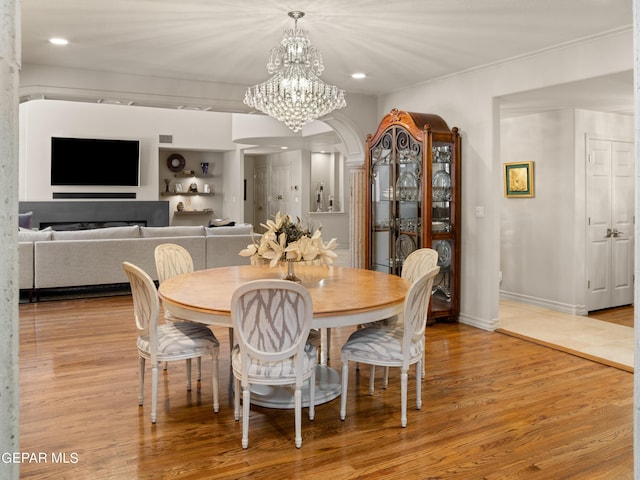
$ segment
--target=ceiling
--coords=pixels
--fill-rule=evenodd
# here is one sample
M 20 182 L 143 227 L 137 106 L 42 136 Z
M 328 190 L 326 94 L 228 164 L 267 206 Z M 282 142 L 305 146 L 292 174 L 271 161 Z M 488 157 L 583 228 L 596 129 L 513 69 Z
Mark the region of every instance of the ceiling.
M 632 0 L 361 0 L 297 0 L 22 0 L 22 64 L 45 65 L 177 79 L 184 79 L 249 86 L 263 81 L 269 76 L 265 66 L 269 50 L 279 42 L 284 30 L 294 25 L 287 12 L 299 9 L 307 14 L 299 22 L 299 27 L 308 30 L 312 44 L 322 52 L 326 69 L 322 79 L 346 90 L 347 103 L 350 93 L 379 95 L 463 71 L 526 55 L 611 32 L 632 29 Z M 503 98 L 505 115 L 570 106 L 628 113 L 633 112 L 632 72 Z M 53 46 L 46 40 L 54 36 L 66 37 L 70 43 L 64 47 Z M 368 77 L 355 81 L 350 74 L 363 71 Z

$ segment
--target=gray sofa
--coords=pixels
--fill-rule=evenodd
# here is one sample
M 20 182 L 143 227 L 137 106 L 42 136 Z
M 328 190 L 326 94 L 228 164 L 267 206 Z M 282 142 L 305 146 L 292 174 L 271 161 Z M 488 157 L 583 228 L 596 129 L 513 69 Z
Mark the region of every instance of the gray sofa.
M 109 285 L 126 283 L 127 279 L 122 267 L 123 260 L 134 263 L 148 272 L 153 279 L 157 280 L 154 255 L 155 246 L 164 243 L 175 243 L 184 247 L 192 254 L 195 270 L 225 266 L 249 264 L 249 258 L 239 256 L 238 252 L 253 241 L 251 225 L 244 224 L 231 227 L 176 226 L 160 227 L 128 226 L 70 231 L 42 230 L 38 231 L 20 229 L 19 236 L 20 289 L 32 292 L 47 289 Z

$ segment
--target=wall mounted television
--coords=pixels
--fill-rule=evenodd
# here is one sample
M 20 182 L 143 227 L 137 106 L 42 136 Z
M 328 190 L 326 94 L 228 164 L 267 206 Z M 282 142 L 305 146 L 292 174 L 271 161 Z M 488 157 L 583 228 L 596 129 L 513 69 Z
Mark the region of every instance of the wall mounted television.
M 139 153 L 140 145 L 139 140 L 125 140 L 51 137 L 51 186 L 139 186 L 140 157 Z

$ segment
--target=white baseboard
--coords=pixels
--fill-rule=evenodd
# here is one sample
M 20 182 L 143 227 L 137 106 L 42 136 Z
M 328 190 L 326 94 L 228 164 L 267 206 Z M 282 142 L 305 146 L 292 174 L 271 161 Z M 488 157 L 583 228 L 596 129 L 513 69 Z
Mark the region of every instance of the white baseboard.
M 573 315 L 579 315 L 583 316 L 588 314 L 587 310 L 585 305 L 573 305 L 536 297 L 529 296 L 517 293 L 500 290 L 500 298 L 503 299 L 532 305 Z
M 492 331 L 496 329 L 500 326 L 498 318 L 488 320 L 482 318 L 474 317 L 467 314 L 461 313 L 458 318 L 459 323 L 471 326 L 488 331 Z

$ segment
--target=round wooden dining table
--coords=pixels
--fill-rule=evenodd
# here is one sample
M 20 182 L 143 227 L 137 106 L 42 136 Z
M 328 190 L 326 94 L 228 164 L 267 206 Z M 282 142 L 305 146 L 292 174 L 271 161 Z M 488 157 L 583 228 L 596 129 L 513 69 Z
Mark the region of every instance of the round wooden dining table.
M 312 327 L 322 331 L 321 358 L 316 374 L 315 404 L 325 403 L 340 395 L 341 384 L 338 372 L 326 365 L 327 329 L 335 327 L 355 326 L 391 317 L 402 312 L 405 296 L 410 286 L 409 282 L 395 275 L 357 268 L 317 265 L 296 265 L 295 274 L 310 293 L 313 303 L 313 316 Z M 174 277 L 161 283 L 158 291 L 164 307 L 176 317 L 209 325 L 232 327 L 230 315 L 232 293 L 237 287 L 253 280 L 283 278 L 287 267 L 270 267 L 266 265 L 242 265 L 200 270 Z M 293 398 L 288 389 L 260 387 L 257 391 L 252 390 L 252 403 L 263 406 L 277 408 L 293 408 Z M 303 402 L 308 404 L 308 395 Z

